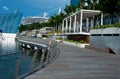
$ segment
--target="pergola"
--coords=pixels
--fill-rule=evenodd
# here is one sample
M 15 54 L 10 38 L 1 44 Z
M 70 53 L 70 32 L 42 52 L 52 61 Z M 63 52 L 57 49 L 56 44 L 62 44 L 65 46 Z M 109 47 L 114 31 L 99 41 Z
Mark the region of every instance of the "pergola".
M 101 17 L 100 21 L 99 21 L 101 26 L 102 24 L 103 26 L 103 13 L 101 11 L 97 10 L 88 10 L 82 9 L 78 11 L 67 17 L 63 20 L 62 26 L 62 30 L 63 34 L 69 35 L 72 34 L 79 34 L 90 35 L 89 30 L 90 32 L 91 27 L 95 26 L 94 25 L 95 20 L 95 16 L 100 15 Z M 87 23 L 86 24 L 86 25 L 83 24 Z M 97 20 L 96 22 L 98 22 Z

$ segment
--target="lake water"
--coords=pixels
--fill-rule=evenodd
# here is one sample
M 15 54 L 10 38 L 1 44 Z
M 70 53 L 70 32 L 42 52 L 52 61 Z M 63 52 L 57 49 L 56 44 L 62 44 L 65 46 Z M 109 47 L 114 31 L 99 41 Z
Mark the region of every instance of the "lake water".
M 15 39 L 11 38 L 7 39 L 0 39 L 0 55 L 10 53 L 14 53 L 20 51 L 22 51 L 22 49 L 20 49 L 19 44 Z
M 4 39 L 0 39 L 0 79 L 14 79 L 16 72 L 16 64 L 18 59 L 20 59 L 20 64 L 18 76 L 24 75 L 25 74 L 29 72 L 30 71 L 30 67 L 32 58 L 32 54 L 30 52 L 29 54 L 23 53 L 21 58 L 18 57 L 20 57 L 18 52 L 20 51 L 24 51 L 24 49 L 20 46 L 19 42 L 15 41 L 15 39 L 8 39 L 10 40 Z M 40 64 L 37 59 L 35 61 L 35 65 L 36 67 Z M 16 54 L 11 54 L 13 53 L 18 53 Z M 11 55 L 6 55 L 6 54 L 10 54 Z

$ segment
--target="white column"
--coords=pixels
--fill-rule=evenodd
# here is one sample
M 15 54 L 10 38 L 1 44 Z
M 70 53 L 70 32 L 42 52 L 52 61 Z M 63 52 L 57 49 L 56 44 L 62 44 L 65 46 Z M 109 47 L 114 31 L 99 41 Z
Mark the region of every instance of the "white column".
M 80 32 L 82 32 L 82 24 L 83 12 L 81 11 L 80 17 L 81 15 L 80 20 Z
M 70 22 L 68 17 L 67 21 L 67 25 L 68 23 L 67 28 L 67 33 L 69 33 L 69 27 L 70 23 L 68 22 Z
M 103 25 L 103 12 L 101 15 L 101 25 Z
M 64 25 L 64 21 L 63 19 L 62 26 L 62 33 L 64 33 L 64 28 L 65 30 Z
M 66 18 L 66 32 L 67 34 L 68 26 L 68 20 Z
M 80 29 L 79 26 L 80 28 L 80 23 L 81 22 L 77 21 L 77 31 L 78 33 Z
M 93 16 L 93 20 L 92 23 L 93 21 L 93 26 L 92 27 L 96 26 L 95 25 L 94 22 L 95 22 L 94 18 L 95 20 L 95 16 Z
M 76 16 L 75 14 L 74 21 L 74 34 L 76 31 Z
M 76 21 L 76 32 L 78 32 L 78 27 L 79 25 L 78 21 Z
M 86 32 L 88 32 L 89 22 L 89 18 L 87 18 L 86 21 Z
M 93 18 L 91 18 L 91 29 L 93 26 Z
M 72 20 L 70 16 L 70 20 L 69 29 L 70 34 L 71 32 L 71 23 L 72 25 L 71 21 L 72 23 L 71 19 Z

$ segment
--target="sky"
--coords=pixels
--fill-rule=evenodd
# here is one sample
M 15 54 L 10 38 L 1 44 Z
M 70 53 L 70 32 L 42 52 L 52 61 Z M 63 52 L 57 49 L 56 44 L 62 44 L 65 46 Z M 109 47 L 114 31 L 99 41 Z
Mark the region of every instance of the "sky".
M 22 12 L 24 17 L 36 16 L 40 16 L 42 17 L 45 12 L 47 18 L 48 17 L 49 17 L 53 15 L 58 13 L 59 7 L 61 7 L 61 10 L 63 13 L 65 5 L 69 5 L 70 4 L 70 0 L 0 0 L 0 14 L 6 13 L 10 13 L 14 12 L 15 9 L 19 9 L 20 12 Z

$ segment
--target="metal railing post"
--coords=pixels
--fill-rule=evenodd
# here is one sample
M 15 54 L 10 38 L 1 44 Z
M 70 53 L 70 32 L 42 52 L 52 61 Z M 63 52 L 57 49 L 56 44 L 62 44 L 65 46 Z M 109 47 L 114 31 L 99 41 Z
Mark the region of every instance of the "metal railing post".
M 40 61 L 40 68 L 42 68 L 44 62 L 45 54 L 45 49 L 42 49 L 42 53 Z
M 19 75 L 18 77 L 19 73 L 20 65 L 22 54 L 20 53 L 16 64 L 15 75 L 15 79 L 18 79 Z
M 47 58 L 48 64 L 50 61 L 52 51 L 52 47 L 49 47 L 48 50 Z
M 49 46 L 47 49 L 47 50 L 46 54 L 47 52 L 46 59 L 45 63 L 48 64 L 49 63 L 49 59 L 50 51 L 49 52 L 50 48 Z
M 31 64 L 30 73 L 32 73 L 34 71 L 35 59 L 37 55 L 38 50 L 37 49 L 34 53 L 33 57 L 32 58 Z

